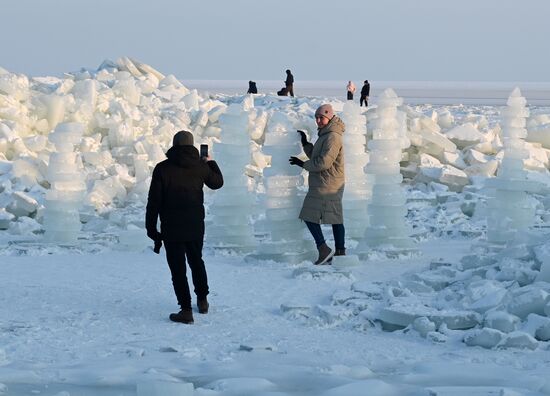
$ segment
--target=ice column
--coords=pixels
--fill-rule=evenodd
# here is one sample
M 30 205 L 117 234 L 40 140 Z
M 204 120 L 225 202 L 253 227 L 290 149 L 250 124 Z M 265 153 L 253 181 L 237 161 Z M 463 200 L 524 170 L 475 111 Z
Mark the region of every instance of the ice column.
M 366 201 L 370 199 L 374 176 L 370 174 L 365 175 L 364 168 L 368 161 L 368 155 L 366 152 L 366 118 L 361 112 L 361 107 L 352 101 L 348 101 L 344 104 L 342 118 L 345 124 L 344 143 L 346 183 L 343 198 L 344 218 L 344 222 L 346 230 L 346 236 L 352 239 L 358 240 L 362 238 L 368 222 Z
M 357 253 L 362 257 L 366 257 L 372 249 L 396 252 L 409 250 L 413 248 L 413 242 L 409 236 L 411 231 L 405 219 L 407 213 L 405 193 L 401 185 L 403 177 L 400 172 L 400 162 L 402 155 L 402 150 L 410 145 L 410 141 L 406 136 L 406 114 L 396 108 L 402 104 L 402 99 L 398 97 L 392 89 L 386 89 L 379 98 L 376 117 L 373 121 L 373 139 L 366 144 L 370 151 L 368 164 L 365 168 L 365 172 L 374 177 L 371 200 L 367 206 L 369 223 L 357 248 Z
M 80 161 L 78 154 L 74 152 L 74 146 L 80 142 L 85 128 L 84 124 L 76 123 L 59 123 L 54 132 L 49 135 L 49 140 L 55 145 L 57 152 L 51 154 L 47 171 L 47 179 L 52 187 L 46 192 L 43 224 L 45 231 L 45 239 L 54 242 L 75 243 L 81 228 L 79 210 L 86 190 L 86 186 L 79 168 Z
M 242 106 L 237 104 L 231 104 L 225 113 L 220 116 L 219 123 L 221 128 L 220 143 L 216 143 L 212 149 L 214 158 L 219 162 L 224 178 L 224 186 L 214 194 L 213 201 L 209 208 L 209 213 L 212 217 L 206 230 L 208 244 L 215 247 L 247 252 L 254 251 L 255 241 L 250 217 L 254 198 L 253 194 L 249 192 L 249 178 L 245 174 L 245 168 L 250 162 L 250 141 L 248 127 L 248 113 L 244 111 Z
M 487 180 L 486 185 L 492 191 L 488 200 L 487 233 L 487 243 L 492 244 L 502 245 L 513 240 L 518 232 L 527 230 L 534 222 L 536 202 L 526 194 L 540 190 L 539 183 L 527 180 L 527 174 L 523 167 L 523 160 L 529 158 L 529 151 L 524 140 L 527 136 L 526 119 L 529 115 L 529 111 L 526 107 L 526 99 L 522 97 L 519 88 L 515 88 L 508 99 L 507 106 L 501 110 L 501 119 L 502 137 L 504 148 L 504 155 L 496 177 Z
M 304 239 L 304 225 L 298 217 L 300 212 L 303 200 L 303 195 L 299 193 L 298 187 L 303 185 L 302 167 L 296 166 L 291 166 L 288 161 L 290 156 L 299 156 L 302 152 L 299 136 L 293 129 L 289 131 L 289 122 L 282 113 L 275 113 L 270 121 L 265 136 L 263 152 L 271 157 L 271 166 L 264 169 L 264 177 L 265 195 L 263 201 L 263 205 L 265 209 L 265 219 L 257 221 L 258 233 L 265 232 L 265 239 L 260 242 L 256 251 L 251 257 L 258 259 L 273 260 L 278 262 L 297 263 L 310 258 L 312 246 Z

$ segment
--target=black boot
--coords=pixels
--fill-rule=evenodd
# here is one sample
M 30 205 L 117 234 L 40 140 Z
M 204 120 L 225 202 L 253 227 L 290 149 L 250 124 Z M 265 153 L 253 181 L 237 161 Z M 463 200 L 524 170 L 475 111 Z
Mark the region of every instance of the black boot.
M 334 255 L 335 256 L 345 256 L 346 254 L 346 249 L 336 249 L 336 251 Z
M 329 263 L 334 253 L 326 243 L 324 243 L 318 247 L 319 255 L 317 261 L 313 264 L 318 265 Z
M 198 310 L 200 314 L 207 314 L 209 309 L 209 305 L 208 301 L 206 297 L 202 298 L 204 299 L 199 299 L 197 300 L 197 304 Z
M 193 324 L 194 322 L 192 311 L 191 309 L 183 309 L 176 313 L 171 313 L 169 317 L 171 321 L 187 324 Z

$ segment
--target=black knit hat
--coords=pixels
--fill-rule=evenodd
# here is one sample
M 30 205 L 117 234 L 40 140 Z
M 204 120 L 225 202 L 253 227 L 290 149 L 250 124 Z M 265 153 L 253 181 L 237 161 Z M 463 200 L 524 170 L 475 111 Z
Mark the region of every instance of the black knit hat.
M 192 133 L 187 131 L 182 130 L 176 133 L 173 138 L 173 146 L 193 146 L 194 144 L 194 139 Z

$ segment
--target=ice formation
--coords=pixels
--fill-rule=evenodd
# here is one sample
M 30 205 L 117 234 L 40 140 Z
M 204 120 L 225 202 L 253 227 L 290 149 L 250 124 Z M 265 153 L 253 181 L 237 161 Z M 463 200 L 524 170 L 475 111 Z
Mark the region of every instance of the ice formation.
M 526 231 L 534 222 L 536 201 L 527 195 L 540 190 L 540 184 L 527 179 L 527 173 L 524 169 L 524 160 L 529 159 L 529 151 L 524 139 L 527 137 L 526 120 L 529 116 L 529 111 L 526 107 L 526 99 L 522 97 L 519 88 L 515 88 L 507 100 L 507 106 L 501 110 L 502 124 L 502 138 L 504 146 L 502 162 L 495 178 L 487 179 L 486 186 L 492 189 L 492 194 L 488 202 L 487 231 L 487 244 L 503 245 L 512 241 L 517 234 Z
M 303 195 L 299 193 L 298 188 L 303 185 L 302 167 L 288 165 L 289 156 L 299 156 L 302 152 L 299 136 L 290 126 L 290 122 L 283 113 L 274 113 L 269 121 L 265 135 L 265 140 L 263 148 L 264 153 L 271 156 L 271 166 L 264 169 L 263 175 L 265 190 L 263 205 L 265 209 L 265 220 L 257 222 L 257 233 L 265 233 L 265 239 L 260 242 L 253 257 L 283 262 L 298 263 L 310 257 L 311 245 L 304 240 L 304 225 L 298 217 L 300 212 L 303 199 Z
M 46 166 L 52 149 L 47 137 L 59 125 L 75 121 L 83 126 L 81 143 L 75 145 L 73 154 L 82 159 L 82 179 L 86 184 L 79 213 L 86 232 L 112 232 L 129 241 L 135 238 L 122 235 L 122 231 L 137 235 L 143 227 L 138 218 L 146 199 L 151 169 L 164 158 L 174 133 L 182 128 L 193 131 L 197 141 L 208 142 L 226 177 L 226 187 L 211 196 L 213 202 L 209 208 L 206 245 L 239 247 L 257 252 L 254 234 L 268 235 L 264 249 L 274 248 L 283 234 L 302 236 L 303 227 L 297 217 L 302 200 L 301 177 L 287 163 L 288 156 L 300 153 L 291 144 L 285 153 L 277 151 L 277 135 L 286 135 L 295 145 L 294 132 L 301 119 L 311 119 L 311 113 L 321 99 L 304 97 L 291 102 L 266 95 L 205 96 L 187 88 L 174 76 L 167 76 L 142 63 L 123 57 L 114 62 L 106 61 L 96 70 L 82 70 L 56 78 L 30 78 L 5 71 L 0 72 L 0 228 L 8 234 L 22 234 L 36 238 L 47 227 L 43 209 L 53 193 Z M 518 197 L 519 203 L 534 184 L 526 177 L 548 166 L 548 148 L 523 141 L 526 128 L 534 132 L 546 129 L 550 119 L 543 109 L 525 121 L 528 113 L 519 93 L 502 115 L 503 153 L 499 127 L 490 111 L 480 115 L 477 108 L 403 106 L 393 92 L 387 91 L 378 98 L 379 107 L 367 110 L 370 162 L 362 169 L 368 155 L 363 152 L 364 119 L 352 102 L 334 102 L 335 109 L 341 110 L 347 129 L 344 138 L 347 177 L 344 198 L 345 223 L 350 247 L 359 239 L 359 252 L 365 256 L 372 248 L 410 249 L 409 231 L 405 224 L 405 192 L 400 184 L 403 176 L 410 185 L 406 204 L 414 210 L 422 205 L 429 206 L 408 215 L 418 224 L 424 222 L 432 236 L 454 235 L 479 236 L 483 230 L 478 221 L 483 215 L 481 182 L 491 178 L 499 166 L 498 177 L 485 183 L 496 192 L 492 203 L 505 212 L 515 227 L 505 227 L 502 215 L 490 220 L 488 236 L 492 244 L 502 240 L 502 230 L 532 224 L 533 208 L 526 198 L 524 204 L 512 203 Z M 257 200 L 266 212 L 257 222 L 254 205 Z M 545 221 L 550 218 L 546 212 L 540 218 Z M 239 206 L 220 212 L 238 202 Z M 411 145 L 404 138 L 406 129 Z M 303 252 L 312 250 L 305 244 Z
M 372 140 L 368 141 L 369 161 L 365 169 L 366 173 L 374 176 L 374 184 L 372 188 L 372 197 L 368 204 L 367 208 L 369 223 L 359 244 L 357 251 L 360 256 L 367 256 L 371 249 L 398 250 L 405 250 L 413 248 L 413 242 L 409 236 L 411 231 L 405 220 L 407 212 L 405 193 L 401 184 L 403 177 L 400 172 L 400 164 L 403 149 L 411 145 L 406 135 L 406 114 L 396 108 L 402 104 L 402 99 L 398 97 L 393 90 L 389 89 L 382 93 L 379 98 Z
M 473 254 L 464 256 L 457 262 L 450 262 L 442 259 L 431 261 L 428 269 L 402 275 L 397 279 L 382 282 L 363 279 L 352 282 L 350 288 L 338 290 L 333 294 L 329 305 L 311 305 L 292 302 L 282 304 L 281 311 L 288 319 L 318 325 L 353 327 L 360 331 L 376 326 L 385 331 L 397 331 L 417 337 L 422 337 L 434 343 L 461 342 L 468 346 L 478 346 L 490 349 L 514 348 L 529 349 L 546 348 L 550 339 L 550 283 L 537 280 L 539 272 L 537 262 L 547 256 L 548 244 L 535 257 L 529 256 L 519 259 L 498 255 Z M 319 279 L 329 281 L 353 280 L 356 274 L 354 267 L 340 267 L 330 271 L 325 268 L 305 267 L 294 271 L 294 277 Z
M 346 229 L 346 237 L 357 240 L 362 238 L 366 227 L 368 223 L 367 208 L 366 202 L 370 200 L 371 196 L 374 175 L 370 174 L 365 174 L 364 168 L 368 161 L 368 155 L 366 152 L 366 118 L 361 112 L 360 106 L 352 101 L 347 101 L 343 107 L 342 118 L 345 124 L 344 143 L 346 183 L 343 198 L 344 222 Z
M 57 152 L 50 155 L 47 173 L 47 179 L 50 184 L 50 188 L 47 192 L 45 198 L 45 206 L 43 224 L 46 239 L 53 242 L 70 243 L 75 243 L 81 228 L 81 224 L 79 212 L 86 189 L 82 174 L 80 170 L 81 164 L 79 154 L 74 152 L 74 146 L 80 143 L 85 127 L 79 123 L 60 123 L 49 136 L 49 140 L 54 144 Z
M 209 244 L 219 248 L 227 248 L 243 252 L 253 251 L 255 246 L 254 231 L 251 221 L 251 208 L 254 202 L 254 197 L 249 191 L 249 179 L 245 174 L 245 168 L 250 162 L 251 157 L 249 147 L 250 140 L 248 128 L 248 112 L 244 111 L 243 106 L 238 104 L 232 104 L 227 109 L 225 113 L 220 116 L 219 121 L 221 129 L 220 137 L 223 142 L 216 143 L 212 149 L 221 167 L 224 178 L 224 187 L 215 193 L 212 203 L 209 208 L 211 218 L 206 231 Z

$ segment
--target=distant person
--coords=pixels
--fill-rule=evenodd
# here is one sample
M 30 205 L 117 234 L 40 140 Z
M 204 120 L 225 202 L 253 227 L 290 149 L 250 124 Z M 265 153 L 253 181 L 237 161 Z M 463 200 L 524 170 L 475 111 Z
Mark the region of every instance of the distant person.
M 362 106 L 364 101 L 364 103 L 367 108 L 368 104 L 368 100 L 370 92 L 370 85 L 367 79 L 366 81 L 365 79 L 364 84 L 361 90 L 360 97 L 360 106 Z
M 282 87 L 284 88 L 281 88 L 281 90 L 277 91 L 277 95 L 280 96 L 288 96 L 288 91 L 286 87 Z
M 287 93 L 287 95 L 290 94 L 290 96 L 294 97 L 293 87 L 294 81 L 294 77 L 289 69 L 287 69 L 286 72 L 287 76 L 285 82 L 285 86 Z
M 353 97 L 356 90 L 356 88 L 355 84 L 351 81 L 349 81 L 347 85 L 347 100 L 353 100 Z
M 186 258 L 192 273 L 192 278 L 199 313 L 206 314 L 209 308 L 207 297 L 209 290 L 206 271 L 202 255 L 205 224 L 203 220 L 205 216 L 203 190 L 204 184 L 212 189 L 220 189 L 223 184 L 223 176 L 217 164 L 209 156 L 200 158 L 198 150 L 194 146 L 193 135 L 187 131 L 178 131 L 173 138 L 173 145 L 166 153 L 167 159 L 157 164 L 153 171 L 146 210 L 146 224 L 147 234 L 155 243 L 156 254 L 164 241 L 167 261 L 171 272 L 174 289 L 181 311 L 169 315 L 170 320 L 187 324 L 193 324 L 190 292 L 186 272 Z M 157 231 L 157 220 L 160 216 L 160 232 Z
M 319 254 L 317 259 L 313 264 L 317 265 L 324 264 L 330 261 L 334 255 L 345 256 L 345 230 L 343 222 L 343 215 L 342 200 L 345 183 L 343 137 L 345 126 L 342 120 L 334 114 L 332 106 L 328 104 L 324 104 L 315 111 L 315 119 L 318 129 L 318 138 L 314 144 L 308 142 L 305 132 L 298 130 L 304 151 L 309 159 L 305 162 L 294 156 L 289 158 L 289 164 L 302 167 L 309 172 L 308 177 L 308 189 L 299 218 L 303 220 L 314 238 Z M 321 228 L 321 224 L 332 224 L 336 253 L 326 244 Z
M 252 81 L 249 81 L 249 87 L 247 93 L 250 94 L 256 94 L 258 93 L 257 89 L 256 82 Z

